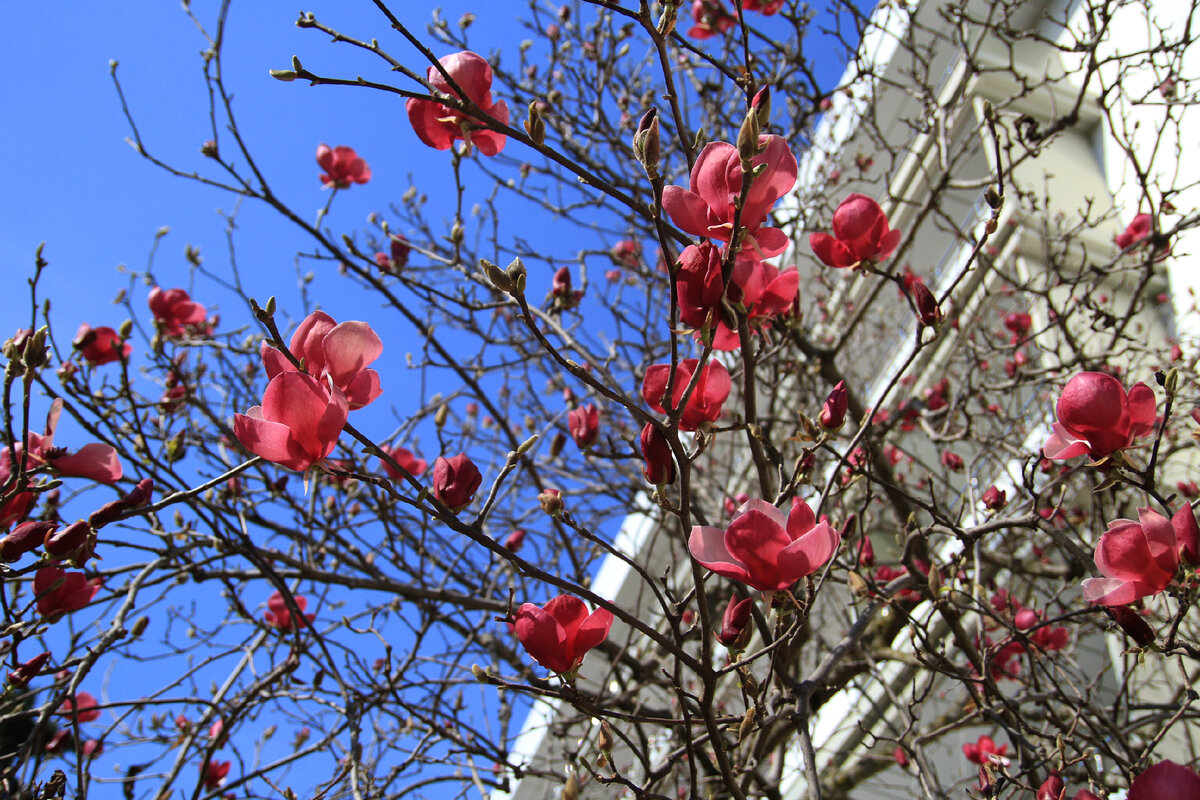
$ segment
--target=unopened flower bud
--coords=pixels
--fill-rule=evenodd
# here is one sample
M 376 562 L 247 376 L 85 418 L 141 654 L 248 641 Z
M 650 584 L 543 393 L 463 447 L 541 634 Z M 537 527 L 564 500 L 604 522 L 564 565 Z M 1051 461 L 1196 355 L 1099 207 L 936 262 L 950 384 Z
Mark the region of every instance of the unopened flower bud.
M 602 720 L 600 724 L 600 728 L 597 740 L 597 746 L 600 751 L 611 757 L 611 751 L 615 743 L 615 738 L 611 726 L 606 720 Z
M 513 286 L 512 282 L 507 273 L 491 262 L 485 259 L 481 259 L 480 264 L 481 268 L 490 282 L 499 290 L 507 293 L 511 293 Z
M 47 555 L 54 559 L 71 559 L 79 563 L 88 559 L 92 554 L 92 541 L 93 533 L 87 522 L 82 520 L 73 523 L 67 527 L 57 531 L 46 532 L 44 539 L 44 549 Z
M 647 481 L 658 486 L 675 483 L 676 477 L 676 470 L 670 445 L 665 436 L 653 423 L 648 423 L 643 429 L 640 436 L 640 445 L 644 460 L 643 472 Z
M 731 598 L 723 616 L 721 629 L 716 636 L 717 640 L 732 651 L 742 651 L 748 642 L 751 630 L 748 624 L 751 616 L 753 605 L 752 597 L 739 600 L 736 596 Z
M 11 563 L 20 559 L 23 555 L 32 551 L 42 544 L 46 537 L 58 527 L 55 523 L 44 521 L 27 521 L 18 525 L 9 533 L 0 539 L 0 560 Z
M 551 516 L 557 516 L 561 515 L 564 509 L 564 504 L 559 490 L 555 489 L 544 489 L 538 496 L 538 501 L 543 512 Z
M 565 434 L 558 430 L 552 438 L 549 453 L 550 458 L 558 458 L 563 450 L 567 438 Z
M 651 179 L 658 177 L 658 166 L 661 155 L 661 147 L 659 127 L 656 108 L 652 108 L 641 117 L 633 138 L 633 148 L 635 156 L 642 165 Z
M 766 128 L 770 121 L 771 105 L 770 86 L 765 86 L 756 93 L 751 102 L 751 108 L 756 112 L 757 120 L 760 130 Z
M 943 321 L 943 315 L 936 299 L 924 283 L 918 281 L 912 283 L 909 292 L 917 312 L 920 324 L 929 327 L 935 327 Z
M 36 677 L 51 657 L 50 652 L 43 652 L 18 666 L 8 674 L 8 681 L 12 686 L 24 689 L 32 678 Z
M 745 115 L 736 140 L 736 146 L 743 169 L 747 169 L 749 164 L 760 151 L 759 141 L 760 137 L 760 128 L 757 111 L 752 108 Z
M 527 271 L 523 263 L 519 257 L 515 257 L 505 271 L 511 282 L 512 287 L 511 291 L 515 294 L 524 294 L 526 283 Z
M 844 424 L 848 406 L 848 395 L 844 381 L 839 381 L 826 400 L 818 417 L 818 422 L 823 429 L 832 432 L 841 428 Z
M 513 553 L 518 552 L 521 548 L 527 533 L 522 529 L 518 529 L 511 532 L 505 540 L 503 545 L 506 550 Z
M 1037 792 L 1035 800 L 1062 800 L 1065 792 L 1065 783 L 1061 776 L 1056 772 L 1052 771 L 1047 779 L 1042 783 Z
M 538 102 L 534 101 L 529 104 L 529 117 L 524 123 L 524 127 L 530 138 L 535 144 L 539 145 L 543 144 L 545 137 L 545 124 L 541 116 Z

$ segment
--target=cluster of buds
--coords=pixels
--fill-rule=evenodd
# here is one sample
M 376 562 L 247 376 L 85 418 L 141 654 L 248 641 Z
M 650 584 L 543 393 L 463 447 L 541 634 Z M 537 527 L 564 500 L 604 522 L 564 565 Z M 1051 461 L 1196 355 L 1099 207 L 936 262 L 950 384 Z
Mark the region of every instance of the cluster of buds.
M 524 294 L 526 282 L 527 271 L 520 258 L 516 257 L 506 269 L 502 270 L 496 265 L 485 259 L 480 259 L 480 266 L 491 283 L 500 291 L 515 296 Z
M 22 329 L 4 342 L 2 351 L 8 362 L 5 370 L 14 376 L 25 375 L 31 379 L 34 372 L 44 366 L 49 361 L 49 352 L 46 341 L 48 329 L 44 326 L 36 331 L 29 329 Z

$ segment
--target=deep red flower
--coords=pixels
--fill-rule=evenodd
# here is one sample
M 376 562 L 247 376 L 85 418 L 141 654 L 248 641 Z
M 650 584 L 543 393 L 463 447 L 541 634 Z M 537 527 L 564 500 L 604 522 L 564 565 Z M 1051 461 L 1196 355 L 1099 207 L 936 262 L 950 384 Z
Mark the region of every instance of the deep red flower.
M 732 387 L 730 375 L 724 365 L 718 361 L 710 361 L 701 371 L 699 380 L 680 416 L 679 427 L 681 431 L 694 431 L 706 422 L 712 422 L 720 417 L 723 405 Z M 642 397 L 655 412 L 667 413 L 663 403 L 671 372 L 670 364 L 658 364 L 648 368 L 643 380 Z M 679 362 L 669 404 L 676 409 L 699 363 L 698 359 L 686 359 Z
M 848 408 L 848 395 L 844 381 L 839 381 L 826 400 L 818 417 L 818 424 L 824 429 L 832 432 L 840 429 L 844 424 Z
M 15 687 L 25 688 L 31 680 L 39 674 L 51 657 L 50 652 L 44 652 L 22 663 L 8 673 L 8 682 Z
M 427 469 L 427 461 L 417 458 L 412 452 L 405 448 L 380 445 L 379 449 L 388 455 L 398 464 L 412 476 L 422 475 Z M 404 480 L 404 474 L 393 467 L 385 460 L 381 459 L 380 464 L 393 480 Z
M 200 764 L 200 768 L 201 778 L 206 789 L 210 791 L 218 789 L 223 783 L 231 768 L 231 761 L 218 762 L 209 760 Z
M 864 262 L 875 263 L 888 257 L 898 245 L 902 237 L 900 232 L 889 228 L 887 217 L 882 208 L 874 199 L 861 194 L 852 194 L 840 203 L 833 216 L 832 227 L 833 234 L 821 233 L 810 234 L 809 242 L 814 252 L 823 263 L 834 268 L 852 268 Z
M 341 189 L 349 188 L 352 183 L 365 184 L 371 179 L 371 170 L 364 160 L 358 156 L 354 149 L 347 146 L 339 146 L 332 148 L 322 142 L 316 150 L 316 161 L 324 172 L 320 175 L 320 180 L 325 188 L 335 187 Z
M 203 305 L 192 301 L 185 290 L 176 288 L 164 291 L 156 285 L 149 293 L 148 304 L 152 314 L 166 336 L 171 337 L 185 336 L 189 328 L 195 329 L 206 321 L 207 313 Z
M 691 12 L 695 24 L 688 31 L 689 36 L 699 39 L 706 39 L 728 31 L 737 24 L 737 19 L 727 11 L 720 0 L 693 0 Z
M 752 499 L 740 508 L 726 529 L 702 526 L 693 526 L 688 543 L 689 551 L 698 562 L 715 573 L 747 584 L 761 591 L 785 590 L 801 578 L 813 573 L 829 560 L 837 548 L 839 538 L 837 532 L 826 522 L 817 523 L 813 511 L 802 501 L 795 501 L 789 514 L 763 500 Z
M 641 264 L 642 256 L 642 245 L 638 240 L 626 239 L 616 243 L 609 253 L 614 263 L 627 268 L 636 268 Z
M 784 0 L 743 0 L 743 9 L 749 11 L 756 11 L 768 16 L 775 14 L 782 8 Z
M 612 612 L 604 609 L 597 609 L 589 615 L 583 600 L 567 595 L 561 595 L 552 599 L 542 608 L 526 602 L 516 612 L 515 631 L 518 639 L 533 659 L 542 666 L 562 675 L 572 673 L 581 663 L 586 653 L 606 639 L 613 620 Z
M 670 446 L 664 434 L 652 423 L 646 423 L 640 435 L 640 447 L 644 458 L 643 473 L 647 481 L 658 486 L 673 484 L 676 479 L 676 470 Z
M 993 511 L 997 511 L 1003 508 L 1007 503 L 1006 492 L 992 485 L 985 491 L 981 497 L 982 504 L 988 509 Z
M 1007 745 L 998 746 L 990 736 L 983 735 L 975 742 L 963 745 L 963 753 L 970 762 L 981 765 L 989 761 L 999 761 L 1007 764 L 1005 757 L 1008 749 Z
M 397 273 L 407 265 L 411 251 L 411 247 L 404 236 L 400 234 L 389 234 L 389 253 L 378 252 L 375 255 L 375 261 L 381 269 Z
M 691 172 L 689 190 L 679 186 L 668 186 L 663 190 L 662 204 L 676 226 L 688 233 L 726 242 L 734 235 L 735 200 L 741 197 L 743 176 L 740 157 L 735 145 L 724 142 L 711 142 L 701 151 Z M 774 204 L 796 184 L 797 162 L 783 137 L 771 135 L 759 138 L 760 151 L 751 161 L 753 167 L 763 166 L 763 171 L 754 179 L 741 211 L 740 224 L 746 231 L 743 241 L 743 251 L 764 259 L 781 254 L 789 244 L 789 237 L 779 228 L 763 227 Z
M 910 296 L 915 307 L 920 324 L 927 327 L 936 327 L 943 321 L 944 316 L 936 298 L 924 283 L 919 281 L 912 284 L 909 290 Z
M 1071 377 L 1057 403 L 1057 420 L 1053 425 L 1053 433 L 1042 448 L 1046 458 L 1060 460 L 1086 454 L 1097 461 L 1130 446 L 1135 438 L 1149 434 L 1154 428 L 1156 403 L 1153 391 L 1143 383 L 1136 383 L 1127 394 L 1119 380 L 1105 373 L 1083 372 Z
M 1030 314 L 1022 312 L 1013 312 L 1006 315 L 1003 322 L 1005 328 L 1011 332 L 1017 337 L 1023 337 L 1028 333 L 1032 326 L 1032 318 Z
M 1135 216 L 1123 232 L 1115 237 L 1115 242 L 1121 250 L 1125 250 L 1139 243 L 1148 237 L 1152 231 L 1153 227 L 1151 214 L 1142 213 Z
M 17 561 L 24 555 L 34 550 L 42 544 L 46 536 L 54 531 L 58 527 L 57 523 L 38 520 L 29 520 L 18 525 L 0 540 L 0 560 L 10 563 Z
M 729 648 L 735 648 L 745 633 L 749 630 L 748 626 L 753 608 L 753 599 L 748 597 L 741 600 L 734 595 L 730 600 L 724 613 L 721 628 L 716 637 L 719 642 Z
M 35 574 L 33 586 L 38 612 L 44 616 L 51 617 L 79 610 L 87 606 L 102 586 L 99 578 L 87 579 L 83 573 L 77 572 L 68 573 L 56 566 L 51 565 L 40 568 Z
M 292 335 L 289 349 L 296 358 L 302 360 L 305 373 L 323 381 L 326 377 L 344 394 L 351 410 L 359 409 L 369 404 L 382 393 L 378 372 L 366 367 L 382 355 L 383 344 L 368 323 L 360 321 L 337 323 L 327 314 L 319 310 L 308 315 Z M 261 347 L 262 363 L 270 380 L 285 372 L 295 372 L 296 368 L 281 352 L 264 341 Z
M 503 149 L 507 138 L 505 134 L 487 129 L 478 118 L 435 101 L 412 98 L 405 103 L 409 119 L 418 137 L 427 145 L 439 150 L 449 149 L 455 140 L 461 139 L 466 142 L 468 150 L 475 145 L 483 155 L 494 156 Z M 493 102 L 491 92 L 493 75 L 490 64 L 480 56 L 470 51 L 464 51 L 442 57 L 438 62 L 465 94 L 465 99 L 476 106 L 484 113 L 506 126 L 509 121 L 509 109 L 504 101 Z M 427 73 L 428 83 L 438 92 L 457 98 L 463 97 L 452 88 L 437 68 L 431 66 Z
M 1163 760 L 1143 771 L 1132 781 L 1127 800 L 1200 800 L 1200 775 L 1188 768 L 1169 760 Z
M 264 616 L 264 621 L 269 625 L 284 633 L 290 632 L 294 627 L 303 628 L 313 621 L 315 614 L 309 613 L 303 613 L 298 617 L 293 616 L 283 596 L 279 591 L 274 591 L 266 602 L 269 609 Z M 293 599 L 299 611 L 304 612 L 307 606 L 307 600 L 305 596 L 293 594 Z
M 782 271 L 751 253 L 743 253 L 736 258 L 727 289 L 722 279 L 722 265 L 726 251 L 709 242 L 686 247 L 680 256 L 677 276 L 678 302 L 682 321 L 697 330 L 696 339 L 702 340 L 705 327 L 715 330 L 712 341 L 714 349 L 728 351 L 741 346 L 738 334 L 726 321 L 727 314 L 721 308 L 722 299 L 727 295 L 729 302 L 745 309 L 753 332 L 764 325 L 769 318 L 789 312 L 798 292 L 800 274 L 794 269 Z
M 593 403 L 570 410 L 568 414 L 568 429 L 577 446 L 581 449 L 586 449 L 597 441 L 599 434 L 599 411 Z
M 132 351 L 132 345 L 124 342 L 111 327 L 104 326 L 94 329 L 87 323 L 83 323 L 79 328 L 73 343 L 75 348 L 86 361 L 97 366 L 118 361 L 129 356 Z
M 78 692 L 74 696 L 65 698 L 59 709 L 58 713 L 72 720 L 76 719 L 80 722 L 89 722 L 98 719 L 101 715 L 96 697 L 87 692 Z
M 1183 539 L 1189 538 L 1186 519 L 1192 516 L 1190 506 L 1184 505 L 1185 514 L 1176 514 L 1171 521 L 1149 508 L 1138 508 L 1139 520 L 1118 519 L 1111 522 L 1096 547 L 1094 557 L 1097 568 L 1105 577 L 1084 580 L 1082 586 L 1085 600 L 1104 606 L 1126 605 L 1142 597 L 1158 594 L 1172 581 L 1179 565 L 1181 545 L 1177 537 L 1177 529 L 1181 529 Z
M 520 550 L 526 537 L 526 532 L 522 529 L 516 529 L 507 536 L 502 546 L 511 553 L 515 553 Z
M 472 500 L 482 481 L 482 474 L 466 454 L 460 454 L 449 459 L 442 457 L 436 458 L 433 469 L 433 491 L 436 498 L 450 509 L 456 512 L 466 507 Z
M 330 387 L 307 374 L 290 371 L 276 375 L 269 383 L 260 406 L 253 406 L 244 414 L 234 415 L 234 434 L 241 444 L 256 455 L 286 468 L 302 472 L 332 453 L 347 419 L 349 407 L 346 397 L 336 386 Z

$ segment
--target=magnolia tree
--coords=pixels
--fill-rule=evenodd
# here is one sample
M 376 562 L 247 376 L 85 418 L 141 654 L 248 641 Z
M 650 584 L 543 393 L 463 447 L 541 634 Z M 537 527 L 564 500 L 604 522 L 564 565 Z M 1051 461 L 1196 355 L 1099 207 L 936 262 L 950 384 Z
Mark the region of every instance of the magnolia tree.
M 525 42 L 486 38 L 495 3 L 457 21 L 412 30 L 378 1 L 378 30 L 362 32 L 304 13 L 297 26 L 368 58 L 361 76 L 301 60 L 271 72 L 280 93 L 372 91 L 402 150 L 443 170 L 437 201 L 347 144 L 311 143 L 314 220 L 278 196 L 222 70 L 222 34 L 203 53 L 211 123 L 199 170 L 162 159 L 125 105 L 141 163 L 278 213 L 304 237 L 301 292 L 281 273 L 266 296 L 245 292 L 232 248 L 223 268 L 189 250 L 190 271 L 136 273 L 119 312 L 49 324 L 50 251 L 37 253 L 28 317 L 10 303 L 0 481 L 6 686 L 1 697 L 5 791 L 31 797 L 425 797 L 832 798 L 847 797 L 1196 798 L 1197 534 L 1195 343 L 1174 332 L 1163 275 L 1186 258 L 1189 174 L 1159 167 L 1192 111 L 1191 39 L 1130 8 L 1154 46 L 1119 47 L 1116 0 L 1088 0 L 1069 25 L 1026 3 L 922 9 L 886 36 L 856 5 L 816 11 L 793 0 L 578 1 L 525 8 Z M 1105 139 L 1109 161 L 1126 165 L 1125 205 L 1062 208 L 1023 177 L 1083 133 Z M 384 183 L 397 199 L 357 228 L 337 201 Z M 990 97 L 942 93 L 944 64 L 966 84 L 999 74 L 1010 82 Z M 901 178 L 918 141 L 937 141 L 918 192 Z M 1021 58 L 981 61 L 982 40 L 996 52 L 1039 46 L 1038 74 L 1022 73 Z M 355 320 L 321 311 L 322 292 L 354 302 Z M 853 53 L 882 36 L 895 51 L 886 62 Z M 1040 118 L 1028 110 L 1049 91 L 1060 103 Z M 930 262 L 927 249 L 958 253 L 949 268 Z M 818 61 L 852 64 L 839 83 Z M 288 57 L 264 52 L 262 74 Z

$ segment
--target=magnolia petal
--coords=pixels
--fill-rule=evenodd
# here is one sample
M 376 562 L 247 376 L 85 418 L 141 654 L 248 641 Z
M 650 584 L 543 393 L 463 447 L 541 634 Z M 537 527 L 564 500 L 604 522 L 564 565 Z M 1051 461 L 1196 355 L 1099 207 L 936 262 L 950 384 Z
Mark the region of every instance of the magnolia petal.
M 1135 582 L 1125 582 L 1115 579 L 1103 578 L 1099 579 L 1091 578 L 1083 581 L 1081 586 L 1085 600 L 1094 604 L 1106 606 L 1117 606 L 1132 603 L 1142 597 L 1153 593 L 1141 591 L 1142 585 Z
M 711 571 L 738 581 L 746 582 L 746 572 L 745 565 L 735 559 L 729 552 L 725 543 L 725 531 L 719 528 L 704 526 L 694 526 L 689 536 L 688 549 L 697 562 Z
M 50 463 L 57 471 L 66 476 L 87 478 L 106 484 L 113 484 L 123 476 L 122 466 L 117 451 L 111 445 L 100 443 L 91 443 L 81 448 L 75 453 L 52 459 Z
M 382 354 L 383 346 L 379 337 L 367 323 L 359 321 L 348 321 L 336 325 L 321 338 L 321 345 L 325 368 L 337 386 L 345 389 L 364 368 L 375 361 Z
M 574 666 L 567 651 L 568 644 L 566 633 L 553 615 L 531 603 L 525 603 L 517 611 L 514 628 L 518 639 L 532 658 L 543 667 L 559 673 L 567 673 Z
M 779 571 L 788 581 L 788 585 L 816 571 L 827 562 L 836 550 L 840 540 L 837 532 L 827 523 L 823 522 L 804 533 L 778 554 Z
M 666 186 L 662 194 L 662 205 L 674 224 L 682 230 L 695 236 L 710 236 L 709 207 L 701 197 L 695 193 L 678 186 Z M 728 240 L 728 233 L 722 239 Z

